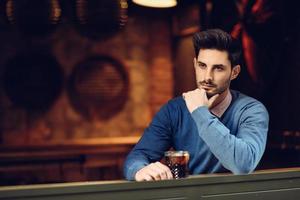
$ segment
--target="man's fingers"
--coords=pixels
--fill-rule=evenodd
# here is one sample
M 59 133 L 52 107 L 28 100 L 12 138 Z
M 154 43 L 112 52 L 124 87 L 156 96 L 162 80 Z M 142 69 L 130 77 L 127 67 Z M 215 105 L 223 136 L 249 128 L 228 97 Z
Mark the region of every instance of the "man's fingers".
M 156 165 L 163 171 L 165 176 L 164 175 L 164 179 L 172 179 L 173 177 L 173 176 L 170 169 L 165 165 L 159 162 L 156 162 Z
M 138 181 L 148 181 L 155 180 L 153 176 L 152 177 L 153 171 L 152 173 L 151 167 L 148 167 L 151 165 L 149 165 L 143 168 L 138 171 L 137 172 L 135 176 L 135 180 Z
M 217 94 L 213 96 L 208 100 L 208 107 L 211 108 L 211 107 L 216 100 L 218 98 L 219 94 Z
M 143 175 L 145 176 L 138 178 L 140 179 L 135 180 L 138 181 L 150 181 L 154 180 L 150 175 L 146 174 Z
M 153 164 L 156 165 L 159 170 L 160 176 L 162 181 L 163 180 L 168 179 L 172 179 L 173 177 L 171 172 L 169 168 L 165 165 L 159 162 L 157 162 Z
M 159 162 L 155 162 L 157 163 L 152 163 L 145 167 L 141 169 L 136 173 L 135 178 L 136 181 L 146 181 L 157 180 L 161 180 L 172 179 L 173 177 L 171 172 L 169 168 L 161 163 Z
M 205 90 L 201 88 L 197 88 L 197 89 L 183 93 L 185 102 L 188 109 L 191 114 L 195 109 L 196 109 L 201 106 L 208 106 L 208 99 L 206 95 L 206 91 Z
M 169 169 L 169 168 L 165 166 L 161 163 L 160 162 L 156 162 L 151 164 L 151 168 L 149 169 L 153 170 L 153 172 L 152 176 L 154 176 L 155 180 L 166 180 L 168 177 L 167 172 Z
M 150 181 L 154 180 L 152 176 L 146 174 L 144 178 L 145 181 Z
M 135 178 L 135 180 L 139 182 L 140 181 L 150 181 L 154 180 L 151 175 L 150 176 L 147 172 L 143 172 L 139 174 L 137 172 L 137 174 Z
M 153 164 L 151 168 L 149 168 L 150 172 L 149 172 L 153 179 L 156 180 L 161 180 L 162 179 L 161 176 L 160 171 L 154 167 L 153 168 Z

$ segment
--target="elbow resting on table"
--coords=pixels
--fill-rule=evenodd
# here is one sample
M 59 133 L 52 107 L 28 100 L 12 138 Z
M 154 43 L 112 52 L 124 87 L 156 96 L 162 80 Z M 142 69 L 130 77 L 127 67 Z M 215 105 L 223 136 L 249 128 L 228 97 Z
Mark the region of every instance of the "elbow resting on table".
M 243 162 L 245 163 L 240 162 L 235 165 L 231 171 L 233 172 L 233 174 L 237 175 L 248 174 L 252 173 L 255 169 L 257 165 L 257 164 L 252 161 L 253 162 L 249 161 L 251 162 Z
M 232 170 L 233 174 L 238 175 L 249 174 L 253 172 L 254 170 L 255 169 L 245 168 L 239 168 L 241 169 L 236 169 Z

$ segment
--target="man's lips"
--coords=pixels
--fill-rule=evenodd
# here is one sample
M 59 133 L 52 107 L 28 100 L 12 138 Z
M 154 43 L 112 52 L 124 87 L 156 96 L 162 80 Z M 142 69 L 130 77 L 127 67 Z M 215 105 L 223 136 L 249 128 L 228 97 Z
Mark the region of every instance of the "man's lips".
M 206 84 L 201 84 L 200 86 L 204 89 L 211 89 L 216 87 L 214 85 Z

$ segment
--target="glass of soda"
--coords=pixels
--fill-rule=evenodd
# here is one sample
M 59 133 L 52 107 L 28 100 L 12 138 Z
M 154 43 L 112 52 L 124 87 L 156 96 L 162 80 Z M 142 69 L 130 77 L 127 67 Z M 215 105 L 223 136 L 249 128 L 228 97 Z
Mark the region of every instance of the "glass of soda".
M 189 155 L 188 151 L 166 151 L 165 154 L 165 160 L 167 165 L 170 169 L 172 173 L 174 178 L 177 179 L 186 177 L 188 174 L 188 167 Z

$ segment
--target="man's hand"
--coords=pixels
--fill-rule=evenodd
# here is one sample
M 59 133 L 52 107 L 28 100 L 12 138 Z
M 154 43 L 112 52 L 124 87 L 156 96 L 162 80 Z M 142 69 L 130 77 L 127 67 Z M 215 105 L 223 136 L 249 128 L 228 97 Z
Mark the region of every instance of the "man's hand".
M 173 179 L 173 176 L 169 168 L 165 165 L 159 162 L 155 162 L 148 165 L 138 171 L 135 176 L 135 180 L 138 181 L 143 181 L 160 180 Z
M 206 106 L 210 109 L 213 105 L 213 104 L 219 95 L 220 94 L 217 94 L 213 96 L 209 99 L 207 97 L 206 92 L 204 89 L 200 89 L 198 88 L 196 89 L 182 94 L 182 95 L 186 103 L 188 109 L 191 114 L 195 109 L 196 109 L 201 106 Z

